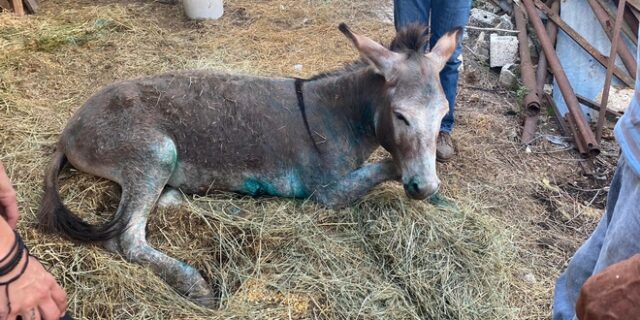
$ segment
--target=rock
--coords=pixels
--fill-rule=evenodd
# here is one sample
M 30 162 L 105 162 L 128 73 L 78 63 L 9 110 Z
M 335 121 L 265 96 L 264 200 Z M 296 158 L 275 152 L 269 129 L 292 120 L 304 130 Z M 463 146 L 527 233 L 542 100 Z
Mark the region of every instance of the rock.
M 473 6 L 473 7 L 496 14 L 501 11 L 501 7 L 497 5 L 492 1 L 474 1 Z M 504 1 L 508 1 L 506 0 L 501 0 Z
M 303 65 L 301 64 L 295 64 L 293 67 L 294 70 L 299 72 L 302 71 L 303 67 Z
M 529 283 L 536 283 L 536 276 L 531 273 L 527 273 L 527 274 L 523 276 L 523 280 Z
M 505 14 L 499 17 L 499 21 L 500 21 L 496 27 L 496 28 L 501 29 L 514 30 L 514 26 L 509 15 Z
M 515 67 L 513 64 L 507 64 L 502 67 L 501 70 L 499 77 L 499 82 L 502 87 L 510 90 L 514 88 L 516 85 L 518 80 L 517 77 L 515 70 L 514 71 Z
M 634 95 L 634 89 L 629 88 L 625 88 L 619 89 L 611 85 L 607 105 L 607 109 L 623 113 L 629 105 Z M 601 90 L 594 101 L 601 102 L 603 93 Z
M 469 24 L 474 26 L 485 27 L 492 27 L 500 22 L 499 16 L 491 12 L 476 8 L 472 8 L 470 13 Z
M 490 67 L 499 67 L 503 66 L 507 64 L 513 64 L 517 61 L 518 51 L 518 41 L 516 36 L 500 36 L 496 34 L 491 34 L 489 44 L 490 63 Z
M 485 32 L 480 32 L 473 47 L 475 54 L 482 58 L 486 61 L 489 57 L 489 45 Z

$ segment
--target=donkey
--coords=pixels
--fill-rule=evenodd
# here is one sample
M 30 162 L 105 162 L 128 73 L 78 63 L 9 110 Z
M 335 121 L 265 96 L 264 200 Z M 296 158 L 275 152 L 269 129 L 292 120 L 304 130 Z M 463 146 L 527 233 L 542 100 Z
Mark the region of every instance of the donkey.
M 200 194 L 215 190 L 226 190 L 254 196 L 270 196 L 311 199 L 329 207 L 342 207 L 361 197 L 380 182 L 401 179 L 407 196 L 414 199 L 426 199 L 438 190 L 439 182 L 436 172 L 435 146 L 441 120 L 448 111 L 448 104 L 439 81 L 439 73 L 453 52 L 462 32 L 460 27 L 444 35 L 428 54 L 425 49 L 428 38 L 425 26 L 414 25 L 398 32 L 389 49 L 365 36 L 354 33 L 343 23 L 338 28 L 354 45 L 364 59 L 337 71 L 319 75 L 307 80 L 227 74 L 208 71 L 192 71 L 172 73 L 111 84 L 92 96 L 73 116 L 62 133 L 45 178 L 44 195 L 39 211 L 39 223 L 45 230 L 62 232 L 74 239 L 85 241 L 103 241 L 120 251 L 127 259 L 150 267 L 181 294 L 200 304 L 211 306 L 216 302 L 213 291 L 195 268 L 151 247 L 146 240 L 145 229 L 148 217 L 163 192 L 177 189 L 187 194 Z M 68 210 L 61 201 L 58 189 L 58 175 L 67 162 L 82 171 L 111 180 L 120 185 L 122 192 L 118 209 L 110 221 L 99 226 L 89 224 Z M 369 164 L 363 164 L 380 145 L 390 152 L 392 158 Z

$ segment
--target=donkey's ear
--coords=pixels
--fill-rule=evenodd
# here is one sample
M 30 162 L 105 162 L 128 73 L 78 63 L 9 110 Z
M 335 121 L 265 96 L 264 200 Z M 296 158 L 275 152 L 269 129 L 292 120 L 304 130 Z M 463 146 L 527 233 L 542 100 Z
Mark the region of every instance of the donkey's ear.
M 430 58 L 436 63 L 436 69 L 441 70 L 452 55 L 456 49 L 457 45 L 461 40 L 463 32 L 463 27 L 458 27 L 443 35 L 437 42 L 431 51 L 424 55 Z
M 401 60 L 402 56 L 401 54 L 389 50 L 380 44 L 365 36 L 357 34 L 351 31 L 345 23 L 341 23 L 339 26 L 339 30 L 349 38 L 363 57 L 372 65 L 376 68 L 378 72 L 384 76 L 391 70 L 394 64 Z

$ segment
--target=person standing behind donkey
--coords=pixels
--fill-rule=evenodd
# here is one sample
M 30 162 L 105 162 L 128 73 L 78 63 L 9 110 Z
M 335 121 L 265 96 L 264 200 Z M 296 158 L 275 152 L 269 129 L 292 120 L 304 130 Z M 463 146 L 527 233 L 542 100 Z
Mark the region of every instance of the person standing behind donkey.
M 431 33 L 430 48 L 448 31 L 456 27 L 465 27 L 468 21 L 471 8 L 471 0 L 394 0 L 394 19 L 396 31 L 411 23 L 418 23 L 430 26 Z M 459 41 L 454 53 L 447 62 L 444 68 L 440 73 L 440 81 L 449 104 L 449 111 L 442 121 L 439 135 L 437 139 L 437 150 L 436 154 L 439 161 L 446 161 L 451 159 L 455 152 L 451 134 L 453 128 L 455 104 L 459 74 L 459 68 L 461 64 L 460 55 L 463 47 Z

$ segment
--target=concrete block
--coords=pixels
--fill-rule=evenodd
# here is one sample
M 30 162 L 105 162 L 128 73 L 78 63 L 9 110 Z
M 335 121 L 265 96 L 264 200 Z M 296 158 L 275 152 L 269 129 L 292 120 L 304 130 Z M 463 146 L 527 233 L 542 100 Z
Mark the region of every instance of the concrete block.
M 472 8 L 470 13 L 469 24 L 473 26 L 486 27 L 493 27 L 498 24 L 500 20 L 499 16 L 491 12 L 476 8 Z
M 490 67 L 501 67 L 507 64 L 513 64 L 517 61 L 518 53 L 518 41 L 516 36 L 500 36 L 496 34 L 491 34 L 489 43 Z

